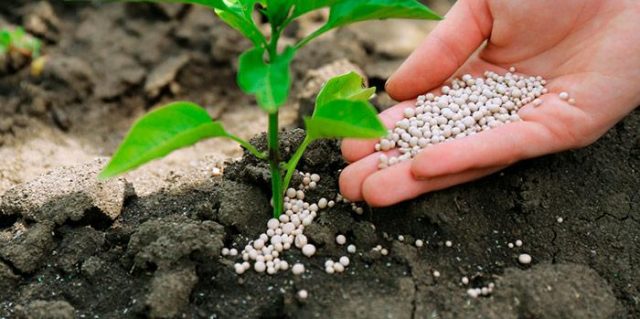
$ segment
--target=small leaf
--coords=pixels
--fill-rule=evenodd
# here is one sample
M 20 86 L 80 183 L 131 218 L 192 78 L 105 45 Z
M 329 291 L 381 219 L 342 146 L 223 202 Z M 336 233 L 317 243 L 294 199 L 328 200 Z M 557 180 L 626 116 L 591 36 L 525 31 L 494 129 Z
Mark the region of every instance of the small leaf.
M 329 20 L 324 28 L 333 28 L 360 21 L 380 19 L 398 18 L 403 19 L 427 19 L 436 20 L 441 19 L 441 17 L 419 2 L 415 0 L 347 0 L 343 1 L 338 1 L 331 9 Z
M 187 102 L 175 102 L 150 112 L 135 123 L 105 169 L 100 173 L 100 178 L 107 178 L 115 176 L 136 168 L 146 163 L 164 156 L 178 149 L 192 145 L 201 140 L 214 137 L 228 137 L 228 133 L 224 129 L 220 123 L 213 122 L 205 110 L 195 104 Z
M 253 21 L 252 16 L 254 7 L 256 3 L 256 0 L 232 0 L 234 1 L 226 0 L 226 8 L 216 9 L 215 12 L 221 20 L 222 20 L 230 26 L 238 31 L 251 41 L 255 46 L 259 46 L 266 41 L 264 37 Z
M 8 30 L 4 29 L 0 31 L 0 46 L 10 47 L 12 40 L 11 32 Z
M 280 26 L 284 23 L 289 16 L 293 4 L 291 0 L 266 0 L 266 12 L 269 21 L 271 25 Z
M 375 94 L 376 88 L 364 88 L 364 79 L 358 74 L 354 72 L 350 72 L 330 79 L 323 87 L 317 97 L 316 101 L 316 105 L 323 105 L 335 100 L 359 100 L 368 101 Z
M 270 113 L 274 112 L 287 101 L 291 85 L 290 64 L 296 51 L 292 47 L 287 48 L 284 52 L 268 64 L 265 60 L 265 49 L 257 47 L 247 51 L 240 56 L 238 71 L 238 84 L 243 91 L 249 94 L 255 94 L 259 105 L 265 110 Z
M 323 105 L 317 106 L 313 116 L 304 118 L 308 135 L 311 139 L 328 138 L 377 138 L 385 135 L 387 131 L 385 127 L 378 118 L 376 110 L 370 103 L 360 100 L 335 100 Z
M 247 19 L 237 12 L 230 10 L 226 10 L 216 9 L 215 11 L 216 15 L 228 25 L 242 34 L 248 39 L 255 45 L 257 46 L 266 41 L 264 37 L 257 28 L 253 22 Z
M 11 39 L 11 34 L 8 30 L 4 29 L 0 31 L 0 55 L 6 54 L 9 50 L 11 45 L 12 40 Z

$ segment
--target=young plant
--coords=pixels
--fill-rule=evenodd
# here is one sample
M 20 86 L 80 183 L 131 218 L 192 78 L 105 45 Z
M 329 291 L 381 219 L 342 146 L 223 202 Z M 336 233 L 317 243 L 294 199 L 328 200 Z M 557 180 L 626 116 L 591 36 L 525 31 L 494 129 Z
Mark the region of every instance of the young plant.
M 40 56 L 41 46 L 41 41 L 34 37 L 26 33 L 22 27 L 18 27 L 13 29 L 3 28 L 0 31 L 0 55 L 6 55 L 12 52 L 16 52 L 24 56 L 34 59 L 38 58 Z
M 226 131 L 221 124 L 212 120 L 204 109 L 190 102 L 176 102 L 150 112 L 135 124 L 100 177 L 109 178 L 133 169 L 152 160 L 162 157 L 177 149 L 185 147 L 207 138 L 222 137 L 234 140 L 258 158 L 267 161 L 270 165 L 274 216 L 279 217 L 283 208 L 283 195 L 306 148 L 315 140 L 326 138 L 377 138 L 385 135 L 386 129 L 379 120 L 375 108 L 368 102 L 376 90 L 363 88 L 363 79 L 355 73 L 349 73 L 332 79 L 326 83 L 317 98 L 314 114 L 304 119 L 307 133 L 304 141 L 289 161 L 283 162 L 279 152 L 278 125 L 278 110 L 287 100 L 291 86 L 290 65 L 298 50 L 314 39 L 332 29 L 360 21 L 393 18 L 420 19 L 440 19 L 438 15 L 415 0 L 186 0 L 177 0 L 172 2 L 199 4 L 213 9 L 219 18 L 241 33 L 253 43 L 253 47 L 240 56 L 237 81 L 242 91 L 256 96 L 257 104 L 268 114 L 268 152 L 262 153 L 249 143 Z M 283 30 L 293 21 L 306 13 L 329 7 L 329 19 L 323 26 L 294 45 L 281 49 L 278 44 Z M 253 19 L 256 9 L 270 22 L 271 36 L 264 37 Z

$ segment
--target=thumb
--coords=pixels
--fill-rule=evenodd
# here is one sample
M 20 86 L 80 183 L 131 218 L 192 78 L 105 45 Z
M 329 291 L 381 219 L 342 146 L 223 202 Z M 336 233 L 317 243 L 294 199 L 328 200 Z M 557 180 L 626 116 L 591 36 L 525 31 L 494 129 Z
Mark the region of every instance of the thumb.
M 454 5 L 444 19 L 429 35 L 425 40 L 390 78 L 386 86 L 386 90 L 394 99 L 401 101 L 413 98 L 418 95 L 436 88 L 453 75 L 480 46 L 490 35 L 493 23 L 487 0 L 461 0 Z

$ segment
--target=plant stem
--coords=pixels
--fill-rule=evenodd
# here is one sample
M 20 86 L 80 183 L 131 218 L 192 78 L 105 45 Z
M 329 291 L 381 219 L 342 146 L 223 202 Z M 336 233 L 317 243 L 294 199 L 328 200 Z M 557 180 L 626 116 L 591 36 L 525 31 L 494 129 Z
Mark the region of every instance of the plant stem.
M 227 137 L 235 141 L 241 145 L 255 156 L 256 158 L 264 160 L 268 160 L 268 154 L 264 152 L 261 152 L 248 142 L 232 134 L 228 134 Z
M 279 140 L 278 133 L 279 129 L 278 122 L 278 111 L 269 114 L 268 140 L 269 156 L 269 162 L 271 174 L 272 186 L 272 198 L 274 213 L 274 217 L 277 218 L 281 215 L 283 208 L 283 196 L 284 194 L 282 186 L 282 176 L 280 168 L 280 163 L 281 161 L 279 149 Z
M 277 25 L 276 26 L 272 25 L 272 32 L 271 39 L 267 47 L 267 48 L 269 55 L 270 60 L 274 60 L 278 55 L 278 52 L 277 47 L 281 32 Z
M 287 164 L 287 171 L 286 175 L 284 179 L 283 190 L 287 189 L 289 185 L 296 168 L 300 160 L 306 149 L 313 140 L 307 135 L 299 147 L 296 152 L 291 158 Z

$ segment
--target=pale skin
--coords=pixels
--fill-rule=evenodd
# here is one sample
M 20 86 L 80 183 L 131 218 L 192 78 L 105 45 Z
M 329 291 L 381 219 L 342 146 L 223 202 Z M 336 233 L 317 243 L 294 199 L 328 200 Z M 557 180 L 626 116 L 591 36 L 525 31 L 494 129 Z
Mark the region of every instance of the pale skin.
M 342 145 L 343 156 L 351 163 L 340 175 L 340 188 L 343 195 L 351 201 L 364 201 L 375 207 L 392 205 L 434 191 L 475 180 L 498 171 L 516 162 L 544 155 L 587 146 L 595 141 L 640 104 L 640 0 L 459 0 L 446 17 L 388 81 L 386 89 L 393 98 L 403 102 L 383 112 L 380 117 L 389 128 L 403 117 L 403 110 L 415 104 L 415 97 L 430 91 L 435 93 L 451 77 L 469 73 L 479 78 L 487 69 L 504 75 L 512 65 L 516 67 L 518 73 L 543 76 L 548 82 L 549 93 L 540 97 L 545 103 L 540 106 L 526 105 L 519 112 L 522 121 L 505 125 L 482 133 L 429 147 L 413 159 L 382 170 L 377 169 L 379 154 L 374 151 L 375 141 L 345 140 Z M 566 90 L 576 102 L 573 106 L 557 96 Z

